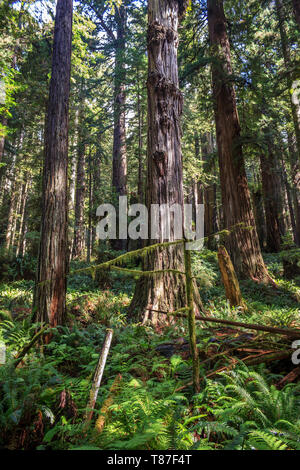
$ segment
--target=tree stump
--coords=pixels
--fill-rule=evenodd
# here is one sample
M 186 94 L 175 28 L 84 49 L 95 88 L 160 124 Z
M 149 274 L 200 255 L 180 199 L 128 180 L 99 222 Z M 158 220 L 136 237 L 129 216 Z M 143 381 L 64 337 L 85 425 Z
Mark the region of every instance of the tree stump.
M 228 253 L 224 246 L 220 246 L 218 250 L 218 261 L 223 283 L 225 288 L 226 296 L 230 303 L 230 306 L 234 307 L 239 306 L 243 308 L 246 312 L 247 308 L 246 305 L 242 297 L 239 284 L 232 262 Z

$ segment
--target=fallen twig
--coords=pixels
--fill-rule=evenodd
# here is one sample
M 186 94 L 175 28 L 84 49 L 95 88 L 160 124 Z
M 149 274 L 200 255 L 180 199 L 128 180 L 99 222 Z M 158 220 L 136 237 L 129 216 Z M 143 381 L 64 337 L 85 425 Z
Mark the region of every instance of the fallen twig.
M 90 393 L 90 400 L 87 409 L 85 420 L 86 426 L 91 421 L 101 382 L 102 377 L 110 347 L 113 334 L 113 329 L 107 329 L 107 333 L 101 353 L 99 359 L 95 373 L 93 382 L 92 387 Z

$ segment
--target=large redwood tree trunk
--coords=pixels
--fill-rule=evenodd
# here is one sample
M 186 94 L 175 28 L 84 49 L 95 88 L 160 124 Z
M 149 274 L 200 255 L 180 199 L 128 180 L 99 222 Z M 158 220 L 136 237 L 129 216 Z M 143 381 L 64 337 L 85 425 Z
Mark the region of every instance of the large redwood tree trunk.
M 148 96 L 148 135 L 147 158 L 147 185 L 146 200 L 149 213 L 151 204 L 183 204 L 182 163 L 180 118 L 182 111 L 182 95 L 179 89 L 177 59 L 178 37 L 178 22 L 180 15 L 184 12 L 185 2 L 179 2 L 175 0 L 149 0 L 148 7 L 148 33 L 147 37 L 148 55 L 148 78 L 147 82 Z M 167 311 L 172 311 L 185 305 L 185 291 L 183 278 L 168 273 L 162 276 L 148 277 L 141 279 L 137 284 L 133 300 L 130 307 L 129 315 L 135 319 L 144 321 L 151 320 L 153 324 L 166 319 L 154 312 L 150 313 L 148 309 Z M 151 270 L 174 269 L 184 270 L 183 249 L 175 246 L 151 252 L 146 258 L 145 269 Z M 159 240 L 151 240 L 149 244 L 166 241 L 161 236 Z M 170 239 L 174 241 L 174 227 L 171 227 Z M 162 222 L 160 218 L 158 225 L 161 234 Z M 151 225 L 150 219 L 149 230 Z
M 34 303 L 35 320 L 45 322 L 53 326 L 64 323 L 65 316 L 66 282 L 68 253 L 67 232 L 67 212 L 68 204 L 67 181 L 68 143 L 69 101 L 72 33 L 72 0 L 57 0 L 53 47 L 52 70 L 50 85 L 45 134 L 43 183 L 43 203 L 39 257 Z
M 225 17 L 222 0 L 208 0 L 208 21 L 211 50 L 213 56 L 212 69 L 213 93 L 215 109 L 215 115 L 222 198 L 223 212 L 225 228 L 230 231 L 228 238 L 228 248 L 237 274 L 241 277 L 254 279 L 260 281 L 267 281 L 269 277 L 262 257 L 251 204 L 243 157 L 242 147 L 240 141 L 240 126 L 236 103 L 236 97 L 233 85 L 229 78 L 232 72 L 229 40 L 227 34 Z

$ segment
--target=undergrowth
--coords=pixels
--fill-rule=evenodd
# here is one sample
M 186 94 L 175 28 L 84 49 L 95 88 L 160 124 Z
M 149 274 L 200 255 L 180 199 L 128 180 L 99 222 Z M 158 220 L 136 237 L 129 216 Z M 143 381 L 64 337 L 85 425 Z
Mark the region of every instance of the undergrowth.
M 289 384 L 279 390 L 276 386 L 282 376 L 283 365 L 278 360 L 275 367 L 265 364 L 249 367 L 239 360 L 233 369 L 218 373 L 217 369 L 231 360 L 223 352 L 223 344 L 213 330 L 198 325 L 197 334 L 201 365 L 201 393 L 193 395 L 191 385 L 191 361 L 188 351 L 188 335 L 186 321 L 181 320 L 159 332 L 154 327 L 127 323 L 126 314 L 134 284 L 127 276 L 116 276 L 113 289 L 99 290 L 96 282 L 86 274 L 70 278 L 67 297 L 68 311 L 68 326 L 55 328 L 51 342 L 31 350 L 16 370 L 13 366 L 13 359 L 30 339 L 39 325 L 31 324 L 31 309 L 33 281 L 18 280 L 13 283 L 1 285 L 0 312 L 0 341 L 6 344 L 6 364 L 0 367 L 0 444 L 2 448 L 19 449 L 159 449 L 231 449 L 244 450 L 255 449 L 280 450 L 300 448 L 300 390 L 298 384 Z M 228 307 L 218 270 L 216 254 L 205 250 L 193 257 L 194 271 L 202 298 L 209 314 L 217 317 L 284 327 L 299 326 L 299 305 L 294 295 L 296 291 L 293 282 L 282 279 L 279 256 L 267 257 L 273 275 L 280 286 L 279 292 L 245 281 L 241 283 L 242 294 L 248 306 L 247 313 Z M 93 376 L 108 326 L 114 329 L 113 340 L 91 424 L 87 429 L 84 425 L 84 418 Z M 106 399 L 110 397 L 110 389 L 118 373 L 122 375 L 122 379 L 105 415 L 105 426 L 100 434 L 95 428 L 95 422 Z M 214 377 L 206 378 L 207 373 L 216 371 Z

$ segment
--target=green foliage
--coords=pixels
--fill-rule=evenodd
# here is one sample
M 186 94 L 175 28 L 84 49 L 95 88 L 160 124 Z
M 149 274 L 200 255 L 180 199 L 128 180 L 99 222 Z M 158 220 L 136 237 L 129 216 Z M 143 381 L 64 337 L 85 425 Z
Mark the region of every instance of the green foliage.
M 200 434 L 204 431 L 209 435 L 214 435 L 213 440 L 222 438 L 226 449 L 232 449 L 283 450 L 288 448 L 293 449 L 298 448 L 300 443 L 298 431 L 299 427 L 300 387 L 293 385 L 287 385 L 281 391 L 268 383 L 265 377 L 254 370 L 249 369 L 244 365 L 240 365 L 236 370 L 219 374 L 221 379 L 213 381 L 209 380 L 203 392 L 196 397 L 196 406 L 209 412 L 214 417 L 207 420 L 199 420 L 193 428 Z M 207 413 L 203 417 L 209 417 Z M 232 436 L 232 440 L 227 439 Z

